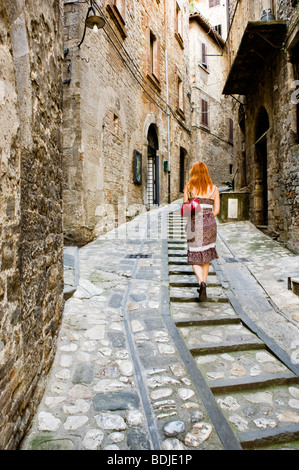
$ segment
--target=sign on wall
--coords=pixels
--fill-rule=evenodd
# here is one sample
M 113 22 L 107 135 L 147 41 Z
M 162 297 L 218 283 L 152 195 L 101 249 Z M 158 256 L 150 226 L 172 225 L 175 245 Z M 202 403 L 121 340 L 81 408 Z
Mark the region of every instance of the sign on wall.
M 134 171 L 133 174 L 133 180 L 135 184 L 141 185 L 142 183 L 142 155 L 139 151 L 135 150 L 134 149 L 133 166 Z

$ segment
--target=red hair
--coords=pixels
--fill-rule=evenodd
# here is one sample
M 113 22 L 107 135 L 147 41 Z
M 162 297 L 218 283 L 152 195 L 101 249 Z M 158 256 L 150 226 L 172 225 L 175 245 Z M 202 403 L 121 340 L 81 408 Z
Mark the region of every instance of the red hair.
M 213 184 L 208 171 L 207 167 L 204 162 L 200 161 L 194 164 L 190 172 L 190 180 L 187 184 L 187 188 L 190 193 L 193 192 L 193 194 L 206 194 L 210 186 L 213 186 Z

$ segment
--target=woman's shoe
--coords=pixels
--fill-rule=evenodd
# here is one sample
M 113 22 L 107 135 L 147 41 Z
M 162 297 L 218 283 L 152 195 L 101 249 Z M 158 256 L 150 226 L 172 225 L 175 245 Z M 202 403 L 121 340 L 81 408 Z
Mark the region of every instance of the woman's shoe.
M 202 281 L 200 288 L 199 290 L 198 288 L 199 296 L 199 300 L 201 301 L 205 301 L 207 299 L 206 288 L 206 284 L 203 282 Z

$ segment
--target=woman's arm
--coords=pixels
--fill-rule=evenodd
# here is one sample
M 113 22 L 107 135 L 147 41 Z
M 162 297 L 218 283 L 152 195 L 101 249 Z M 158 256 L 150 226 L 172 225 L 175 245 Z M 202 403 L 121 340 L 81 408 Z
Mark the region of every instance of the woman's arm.
M 184 203 L 188 202 L 189 199 L 188 192 L 187 184 L 184 189 L 184 197 L 183 201 Z
M 220 197 L 219 193 L 218 188 L 216 188 L 215 193 L 214 203 L 213 210 L 213 214 L 215 218 L 219 213 L 220 211 Z

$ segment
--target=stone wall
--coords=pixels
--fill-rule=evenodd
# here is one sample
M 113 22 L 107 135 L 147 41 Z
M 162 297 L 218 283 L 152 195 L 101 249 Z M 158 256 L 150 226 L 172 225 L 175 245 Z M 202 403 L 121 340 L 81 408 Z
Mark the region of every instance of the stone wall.
M 291 53 L 291 45 L 298 40 L 298 30 L 296 35 L 296 25 L 298 21 L 298 8 L 292 6 L 291 0 L 278 0 L 275 9 L 276 19 L 286 21 L 286 36 L 282 47 L 269 50 L 269 54 L 260 70 L 254 72 L 258 75 L 257 86 L 252 89 L 249 86 L 247 96 L 236 96 L 245 106 L 239 105 L 235 108 L 235 125 L 238 130 L 235 146 L 236 165 L 237 169 L 236 182 L 236 189 L 250 192 L 250 220 L 259 226 L 269 234 L 295 252 L 299 252 L 299 238 L 298 195 L 299 187 L 298 174 L 299 168 L 298 159 L 299 151 L 297 131 L 298 127 L 296 111 L 296 107 L 291 98 L 294 92 L 295 72 L 294 58 Z M 258 2 L 249 2 L 245 0 L 240 0 L 231 28 L 230 36 L 227 44 L 230 48 L 230 65 L 237 52 L 247 21 L 257 21 L 260 10 Z M 267 156 L 267 169 L 266 176 L 262 174 L 262 169 L 259 143 L 256 144 L 257 138 L 261 136 L 258 132 L 258 123 L 262 112 L 268 118 L 267 132 L 262 141 L 265 146 L 263 151 Z M 267 198 L 267 208 L 265 209 L 264 202 Z
M 1 426 L 0 449 L 13 449 L 17 447 L 33 416 L 43 392 L 45 377 L 51 366 L 55 352 L 55 343 L 60 323 L 63 300 L 63 247 L 61 191 L 61 166 L 62 62 L 62 15 L 61 2 L 25 1 L 0 0 L 0 150 L 1 154 L 0 231 L 0 417 Z
M 158 158 L 160 203 L 168 202 L 168 174 L 164 170 L 164 161 L 168 160 L 168 149 L 166 75 L 166 49 L 168 53 L 168 62 L 170 111 L 171 199 L 179 197 L 180 163 L 180 150 L 185 149 L 186 163 L 190 155 L 190 98 L 188 52 L 188 3 L 184 0 L 177 2 L 181 5 L 183 42 L 178 36 L 175 29 L 176 2 L 156 1 L 151 2 L 126 0 L 122 21 L 117 10 L 113 7 L 113 2 L 97 0 L 97 13 L 105 18 L 105 27 L 96 34 L 89 30 L 81 47 L 77 47 L 82 37 L 84 21 L 87 10 L 86 5 L 66 5 L 65 10 L 65 45 L 70 49 L 65 59 L 73 61 L 71 79 L 64 87 L 64 223 L 65 239 L 67 244 L 83 245 L 102 233 L 125 221 L 148 206 L 148 132 L 152 125 L 156 131 L 158 143 L 157 154 Z M 142 154 L 142 185 L 133 184 L 133 157 L 135 149 Z M 178 111 L 178 75 L 182 81 L 184 108 L 183 113 Z M 151 37 L 154 44 L 154 71 L 150 70 L 150 47 Z M 65 80 L 69 76 L 65 68 Z

